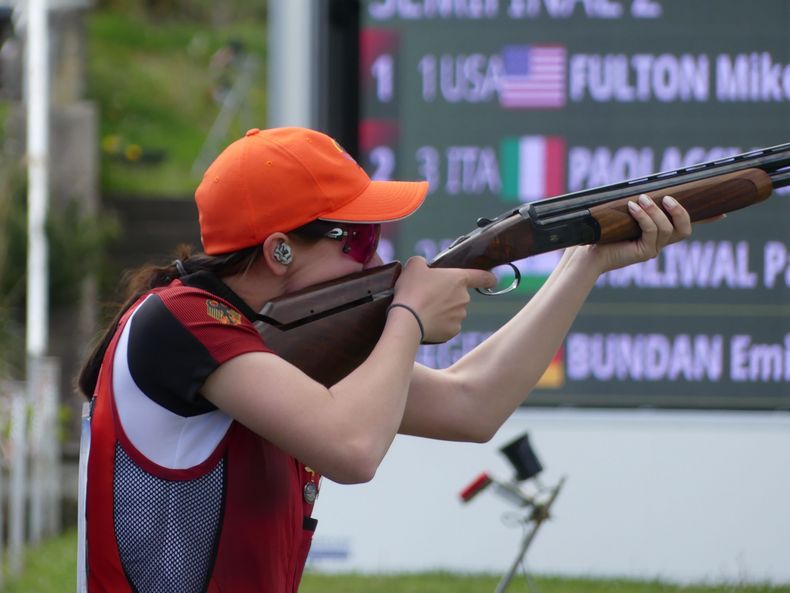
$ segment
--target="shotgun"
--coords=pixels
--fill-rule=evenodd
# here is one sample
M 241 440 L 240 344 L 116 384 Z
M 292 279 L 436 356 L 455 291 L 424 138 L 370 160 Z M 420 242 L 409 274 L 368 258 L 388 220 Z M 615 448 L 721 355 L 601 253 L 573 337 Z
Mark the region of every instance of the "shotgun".
M 644 192 L 660 207 L 663 196 L 671 195 L 687 209 L 693 222 L 710 218 L 755 204 L 768 198 L 774 189 L 790 185 L 790 142 L 688 167 L 538 201 L 507 211 L 493 219 L 480 218 L 472 232 L 461 236 L 430 262 L 429 266 L 486 269 L 510 263 L 516 274 L 513 289 L 520 277 L 512 262 L 534 255 L 581 244 L 608 243 L 638 238 L 641 229 L 628 212 L 627 203 Z M 272 350 L 324 385 L 331 386 L 347 375 L 366 359 L 379 339 L 386 320 L 386 310 L 392 299 L 394 286 L 401 270 L 400 263 L 394 262 L 278 297 L 265 304 L 259 313 L 256 326 L 264 341 Z

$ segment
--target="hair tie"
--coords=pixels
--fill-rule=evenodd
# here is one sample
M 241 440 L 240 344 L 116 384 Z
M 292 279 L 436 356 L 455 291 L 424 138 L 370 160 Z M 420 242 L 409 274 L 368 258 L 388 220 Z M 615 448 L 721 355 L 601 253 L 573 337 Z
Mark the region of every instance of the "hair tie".
M 177 271 L 179 277 L 184 276 L 188 273 L 187 272 L 183 264 L 182 260 L 178 259 L 175 259 L 172 264 L 173 265 L 174 265 Z
M 422 322 L 419 316 L 415 310 L 411 307 L 405 304 L 399 303 L 392 303 L 387 309 L 386 313 L 388 314 L 394 308 L 398 307 L 403 308 L 411 313 L 414 317 L 419 327 L 420 333 L 420 344 L 424 341 L 425 336 L 424 327 Z

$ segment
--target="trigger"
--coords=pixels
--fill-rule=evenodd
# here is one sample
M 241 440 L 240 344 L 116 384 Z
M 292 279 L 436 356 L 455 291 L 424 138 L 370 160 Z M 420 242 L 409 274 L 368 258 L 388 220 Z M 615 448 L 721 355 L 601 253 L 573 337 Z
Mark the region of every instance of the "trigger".
M 493 290 L 488 288 L 480 289 L 479 288 L 475 289 L 477 292 L 485 296 L 496 296 L 508 293 L 516 289 L 520 285 L 521 279 L 520 270 L 512 263 L 508 263 L 514 273 L 514 278 L 510 285 L 503 289 L 498 291 Z

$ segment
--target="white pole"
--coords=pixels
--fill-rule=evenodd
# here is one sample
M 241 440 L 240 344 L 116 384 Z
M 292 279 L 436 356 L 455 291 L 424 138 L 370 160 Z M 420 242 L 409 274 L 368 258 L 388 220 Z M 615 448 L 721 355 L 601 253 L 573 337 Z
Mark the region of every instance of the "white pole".
M 29 503 L 29 542 L 34 545 L 39 544 L 45 536 L 55 534 L 57 529 L 56 520 L 56 508 L 59 503 L 59 468 L 57 456 L 57 423 L 56 414 L 59 397 L 58 389 L 60 369 L 58 359 L 53 357 L 31 357 L 29 361 L 28 374 L 28 401 L 31 408 L 28 444 L 28 455 L 30 464 L 29 487 L 28 499 Z
M 317 4 L 310 0 L 269 0 L 268 9 L 268 33 L 269 37 L 268 50 L 268 127 L 291 126 L 311 127 L 315 125 L 312 108 L 317 85 L 314 66 L 315 56 L 315 20 Z
M 29 0 L 27 15 L 26 71 L 28 196 L 28 237 L 26 343 L 28 357 L 42 356 L 46 353 L 48 337 L 48 248 L 45 230 L 49 192 L 48 183 L 49 79 L 47 15 L 47 0 Z
M 23 569 L 24 539 L 24 527 L 26 512 L 26 490 L 25 485 L 26 473 L 25 468 L 27 456 L 26 435 L 27 405 L 24 387 L 20 384 L 12 395 L 11 424 L 10 436 L 11 446 L 9 497 L 9 573 L 13 576 L 19 575 Z
M 40 380 L 35 374 L 39 369 L 38 361 L 46 354 L 48 338 L 48 247 L 45 227 L 48 207 L 48 180 L 49 76 L 48 49 L 47 0 L 29 0 L 27 8 L 26 60 L 27 154 L 28 178 L 28 231 L 26 333 L 27 370 L 26 374 L 27 406 L 39 399 L 35 389 L 40 388 Z M 21 441 L 18 445 L 14 493 L 17 516 L 13 518 L 11 538 L 14 547 L 10 559 L 11 573 L 18 573 L 22 567 L 21 543 L 24 539 L 24 520 L 26 513 L 27 454 L 25 444 L 27 418 L 17 416 L 17 428 Z

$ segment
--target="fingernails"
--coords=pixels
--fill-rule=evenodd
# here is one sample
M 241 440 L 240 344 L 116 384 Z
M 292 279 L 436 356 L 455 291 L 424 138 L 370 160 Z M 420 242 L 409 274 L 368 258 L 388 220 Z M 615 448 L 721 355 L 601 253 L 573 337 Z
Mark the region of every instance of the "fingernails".
M 641 194 L 638 199 L 639 199 L 640 204 L 645 207 L 652 205 L 652 200 L 645 194 Z
M 636 202 L 630 201 L 629 200 L 628 205 L 629 209 L 633 212 L 638 212 L 640 209 Z
M 665 196 L 662 201 L 665 207 L 669 209 L 671 209 L 675 208 L 678 204 L 677 200 L 670 196 Z

